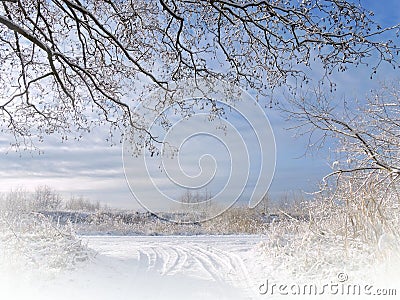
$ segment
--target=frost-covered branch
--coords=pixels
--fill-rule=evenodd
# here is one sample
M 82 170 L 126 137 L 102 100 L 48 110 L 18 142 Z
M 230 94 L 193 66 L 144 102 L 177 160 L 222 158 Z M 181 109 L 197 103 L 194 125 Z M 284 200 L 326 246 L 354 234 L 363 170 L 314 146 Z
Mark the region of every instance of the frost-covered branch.
M 67 0 L 0 0 L 0 59 L 1 63 L 0 90 L 0 114 L 2 131 L 14 134 L 15 145 L 38 134 L 40 140 L 47 134 L 57 133 L 66 137 L 73 131 L 89 131 L 92 126 L 106 123 L 116 130 L 125 131 L 128 127 L 144 136 L 149 135 L 144 126 L 130 108 L 156 87 L 171 91 L 171 83 L 193 78 L 222 78 L 242 87 L 251 89 L 261 98 L 270 95 L 272 89 L 295 82 L 293 88 L 308 81 L 307 70 L 316 62 L 322 65 L 327 77 L 336 70 L 345 71 L 349 65 L 370 64 L 372 73 L 383 61 L 398 67 L 397 56 L 398 46 L 388 36 L 395 35 L 399 28 L 398 23 L 384 29 L 374 22 L 373 15 L 358 4 L 342 0 L 294 1 L 158 0 L 118 1 L 98 0 L 86 2 Z

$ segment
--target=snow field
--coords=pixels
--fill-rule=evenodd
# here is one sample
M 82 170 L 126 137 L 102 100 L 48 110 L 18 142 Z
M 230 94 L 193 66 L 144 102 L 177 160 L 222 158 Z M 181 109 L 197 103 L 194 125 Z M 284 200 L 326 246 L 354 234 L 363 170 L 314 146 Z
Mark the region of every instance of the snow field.
M 338 274 L 342 273 L 349 278 L 345 283 L 360 284 L 368 284 L 374 287 L 396 288 L 399 293 L 400 264 L 394 265 L 395 258 L 378 261 L 370 257 L 373 251 L 352 245 L 352 251 L 347 251 L 347 258 L 344 251 L 335 252 L 339 250 L 338 241 L 325 239 L 318 245 L 306 243 L 317 241 L 302 241 L 309 251 L 301 254 L 289 251 L 299 246 L 299 242 L 294 235 L 269 244 L 267 236 L 253 235 L 237 235 L 215 236 L 82 236 L 84 242 L 98 253 L 95 257 L 73 269 L 55 274 L 35 272 L 41 276 L 33 276 L 34 270 L 28 270 L 21 276 L 22 269 L 8 270 L 7 275 L 2 277 L 2 299 L 166 299 L 314 299 L 319 296 L 293 295 L 282 295 L 276 291 L 271 295 L 271 284 L 301 285 L 306 284 L 314 284 L 320 287 L 325 283 L 338 283 Z M 324 294 L 323 299 L 352 299 L 344 296 Z M 268 293 L 261 294 L 267 280 L 270 286 Z

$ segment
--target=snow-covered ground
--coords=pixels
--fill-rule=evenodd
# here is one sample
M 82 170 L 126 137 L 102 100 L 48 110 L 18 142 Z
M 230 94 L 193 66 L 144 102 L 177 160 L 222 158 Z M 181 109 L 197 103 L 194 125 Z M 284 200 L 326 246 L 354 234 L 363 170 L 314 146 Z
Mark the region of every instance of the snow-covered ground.
M 90 261 L 83 263 L 75 269 L 54 274 L 20 268 L 11 268 L 0 273 L 0 299 L 61 299 L 75 300 L 84 299 L 232 299 L 269 299 L 275 295 L 283 294 L 282 299 L 289 299 L 293 293 L 290 284 L 294 283 L 292 277 L 273 277 L 271 266 L 274 264 L 263 255 L 263 246 L 268 237 L 257 235 L 229 235 L 225 236 L 85 236 L 81 238 L 98 254 Z M 333 294 L 325 290 L 324 296 L 311 296 L 311 299 L 326 299 Z M 281 284 L 288 285 L 287 294 L 278 289 Z M 323 278 L 321 280 L 331 282 L 335 278 Z M 277 284 L 273 295 L 271 289 L 273 283 Z M 391 285 L 381 286 L 383 288 L 395 288 Z M 397 285 L 397 298 L 400 293 L 400 287 Z M 376 292 L 376 285 L 369 291 Z M 337 295 L 331 299 L 343 299 Z M 360 283 L 371 284 L 360 279 Z M 298 295 L 294 299 L 304 299 Z M 351 274 L 343 274 L 343 276 L 354 276 Z M 387 299 L 396 299 L 395 295 Z
M 61 273 L 54 277 L 43 275 L 48 278 L 33 278 L 27 274 L 22 275 L 18 272 L 9 271 L 7 278 L 2 278 L 1 285 L 2 294 L 8 297 L 3 299 L 147 299 L 248 299 L 255 295 L 258 291 L 251 288 L 252 284 L 248 271 L 247 259 L 251 256 L 251 251 L 261 240 L 260 236 L 149 236 L 145 237 L 135 236 L 124 237 L 110 236 L 88 236 L 83 238 L 87 241 L 90 248 L 96 250 L 97 254 L 93 261 L 76 270 Z

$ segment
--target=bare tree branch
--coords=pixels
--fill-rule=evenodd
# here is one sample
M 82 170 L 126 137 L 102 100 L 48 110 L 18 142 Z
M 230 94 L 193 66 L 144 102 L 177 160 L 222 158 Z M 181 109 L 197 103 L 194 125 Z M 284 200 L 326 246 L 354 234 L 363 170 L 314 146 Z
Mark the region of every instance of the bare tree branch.
M 269 97 L 275 88 L 283 85 L 293 89 L 309 80 L 307 73 L 315 61 L 323 66 L 326 79 L 333 72 L 346 70 L 349 65 L 370 64 L 372 73 L 384 61 L 397 68 L 398 47 L 392 38 L 400 28 L 398 24 L 383 28 L 374 22 L 372 14 L 353 1 L 337 0 L 298 1 L 156 0 L 119 1 L 101 0 L 88 1 L 71 0 L 0 0 L 0 59 L 2 69 L 0 79 L 0 117 L 4 117 L 2 129 L 15 135 L 16 140 L 35 135 L 33 131 L 68 133 L 74 126 L 86 130 L 95 124 L 107 123 L 120 131 L 131 128 L 144 136 L 148 133 L 131 110 L 132 104 L 137 103 L 156 86 L 171 92 L 169 82 L 180 81 L 190 78 L 222 78 L 240 86 L 254 91 L 260 98 Z M 165 104 L 166 99 L 160 99 L 160 108 Z M 97 113 L 97 119 L 90 115 L 91 110 Z M 291 85 L 293 77 L 296 83 Z

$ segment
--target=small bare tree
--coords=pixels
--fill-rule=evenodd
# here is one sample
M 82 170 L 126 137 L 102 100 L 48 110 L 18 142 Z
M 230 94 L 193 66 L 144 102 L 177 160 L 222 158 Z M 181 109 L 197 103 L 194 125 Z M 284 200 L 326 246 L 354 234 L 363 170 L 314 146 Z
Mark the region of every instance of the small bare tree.
M 77 196 L 71 196 L 71 198 L 65 202 L 65 208 L 66 210 L 77 211 L 99 211 L 100 209 L 100 205 L 99 201 L 93 202 L 81 196 L 75 197 Z
M 270 212 L 271 208 L 271 200 L 269 195 L 267 194 L 263 196 L 263 197 L 256 207 L 256 210 L 266 216 L 268 216 Z
M 40 186 L 35 189 L 35 191 L 33 195 L 33 205 L 34 205 L 36 209 L 43 210 L 56 210 L 60 208 L 62 203 L 62 198 L 60 194 L 59 194 L 54 190 L 48 186 L 44 185 L 45 186 Z
M 21 187 L 14 189 L 7 193 L 0 194 L 0 210 L 4 213 L 15 213 L 15 214 L 23 212 L 31 211 L 33 207 L 32 208 L 31 194 L 25 189 Z

